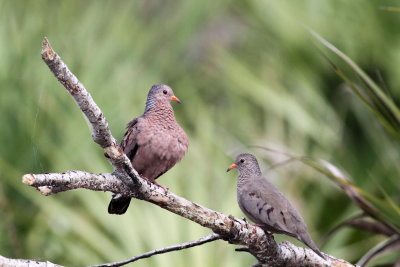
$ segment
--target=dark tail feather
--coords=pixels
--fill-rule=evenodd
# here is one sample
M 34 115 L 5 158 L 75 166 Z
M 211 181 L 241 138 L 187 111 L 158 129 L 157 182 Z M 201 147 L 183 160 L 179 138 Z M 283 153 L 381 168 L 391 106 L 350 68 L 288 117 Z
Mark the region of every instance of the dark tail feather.
M 309 233 L 307 233 L 300 237 L 300 241 L 301 241 L 309 247 L 318 255 L 325 260 L 326 260 L 325 256 L 322 254 L 311 238 L 308 234 Z
M 108 213 L 111 214 L 116 214 L 120 215 L 125 213 L 127 210 L 130 204 L 131 200 L 131 198 L 123 197 L 116 195 L 115 195 L 110 202 L 108 208 Z

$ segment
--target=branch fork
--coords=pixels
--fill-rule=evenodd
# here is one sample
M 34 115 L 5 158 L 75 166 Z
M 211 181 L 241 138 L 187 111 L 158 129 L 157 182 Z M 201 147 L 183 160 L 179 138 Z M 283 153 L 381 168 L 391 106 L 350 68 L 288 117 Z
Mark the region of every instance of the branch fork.
M 267 235 L 262 229 L 247 222 L 207 208 L 176 195 L 142 179 L 135 170 L 109 130 L 108 123 L 102 112 L 86 89 L 70 71 L 66 65 L 52 48 L 48 40 L 44 38 L 42 46 L 42 58 L 59 81 L 73 97 L 75 101 L 90 123 L 92 131 L 93 140 L 103 148 L 105 156 L 114 168 L 114 173 L 91 173 L 80 171 L 70 171 L 62 173 L 30 174 L 24 174 L 22 182 L 35 188 L 45 196 L 79 188 L 98 191 L 107 191 L 116 194 L 122 194 L 150 202 L 160 207 L 210 229 L 214 232 L 209 242 L 220 238 L 230 243 L 244 246 L 246 247 L 238 250 L 248 252 L 255 256 L 258 261 L 258 266 L 356 266 L 341 259 L 325 254 L 327 260 L 325 261 L 308 248 L 298 247 L 288 242 L 277 244 L 271 235 Z M 100 266 L 122 266 L 105 264 Z

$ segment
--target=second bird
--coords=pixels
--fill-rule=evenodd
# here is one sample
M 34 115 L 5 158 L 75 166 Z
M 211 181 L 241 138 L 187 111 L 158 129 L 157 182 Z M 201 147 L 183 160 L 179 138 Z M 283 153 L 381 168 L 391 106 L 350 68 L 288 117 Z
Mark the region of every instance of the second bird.
M 170 169 L 183 158 L 188 148 L 188 138 L 183 130 L 176 121 L 173 109 L 170 102 L 173 101 L 180 103 L 179 99 L 174 95 L 173 91 L 169 86 L 162 84 L 158 84 L 152 86 L 148 94 L 145 110 L 143 115 L 132 120 L 127 126 L 127 130 L 121 143 L 122 149 L 131 161 L 132 165 L 142 177 L 158 185 L 159 185 L 155 180 Z M 120 195 L 114 195 L 108 207 L 109 214 L 121 214 L 125 213 L 129 206 L 131 199 Z
M 237 182 L 237 201 L 242 211 L 254 222 L 263 229 L 274 233 L 283 234 L 296 238 L 305 244 L 321 257 L 325 258 L 315 244 L 308 233 L 306 225 L 303 219 L 285 196 L 271 183 L 262 175 L 257 159 L 252 154 L 244 153 L 237 156 L 235 163 L 230 166 L 227 171 L 236 168 L 240 171 Z

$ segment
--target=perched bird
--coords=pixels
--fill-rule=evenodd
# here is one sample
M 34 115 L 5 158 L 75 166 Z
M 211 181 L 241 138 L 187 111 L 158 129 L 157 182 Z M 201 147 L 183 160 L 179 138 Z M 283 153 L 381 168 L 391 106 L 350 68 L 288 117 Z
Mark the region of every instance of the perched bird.
M 142 177 L 164 188 L 154 180 L 170 169 L 183 158 L 188 148 L 188 138 L 183 130 L 176 121 L 173 109 L 170 102 L 173 101 L 180 103 L 179 99 L 174 95 L 173 91 L 169 86 L 162 84 L 158 84 L 152 86 L 148 94 L 144 114 L 138 118 L 134 118 L 127 126 L 127 131 L 124 136 L 121 145 L 124 152 L 131 161 L 132 165 Z M 120 195 L 114 195 L 108 207 L 109 214 L 121 214 L 125 213 L 130 204 L 131 198 L 127 198 Z
M 307 231 L 306 225 L 303 219 L 289 201 L 273 184 L 266 180 L 261 171 L 257 159 L 252 154 L 244 153 L 237 156 L 235 163 L 230 166 L 227 171 L 237 168 L 239 172 L 237 183 L 237 201 L 244 214 L 265 231 L 269 231 L 274 233 L 283 234 L 296 238 L 308 246 L 317 254 L 324 259 L 325 258 L 315 244 Z

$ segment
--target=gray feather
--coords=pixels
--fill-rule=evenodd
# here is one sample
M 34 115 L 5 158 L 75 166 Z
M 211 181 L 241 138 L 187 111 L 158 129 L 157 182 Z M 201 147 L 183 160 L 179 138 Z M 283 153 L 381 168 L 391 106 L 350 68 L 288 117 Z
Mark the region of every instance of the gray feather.
M 237 186 L 237 199 L 240 207 L 247 217 L 257 224 L 261 226 L 266 230 L 275 233 L 284 234 L 296 238 L 311 248 L 316 253 L 320 256 L 325 259 L 309 235 L 306 225 L 302 217 L 285 196 L 271 183 L 263 176 L 259 167 L 257 160 L 253 155 L 245 153 L 240 155 L 236 158 L 235 163 L 239 171 Z

